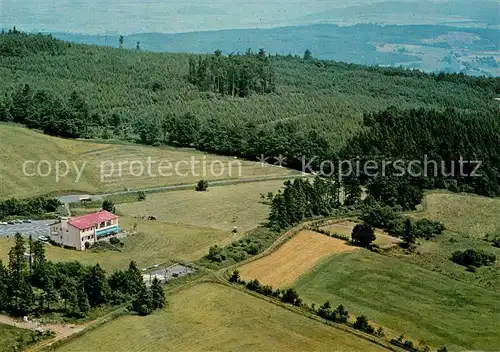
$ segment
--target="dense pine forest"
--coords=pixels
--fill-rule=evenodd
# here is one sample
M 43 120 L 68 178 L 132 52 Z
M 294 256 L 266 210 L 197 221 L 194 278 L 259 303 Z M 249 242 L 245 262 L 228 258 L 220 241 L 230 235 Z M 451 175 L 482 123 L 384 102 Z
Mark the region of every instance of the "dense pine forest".
M 242 53 L 224 53 L 216 49 L 213 55 L 165 54 L 66 43 L 44 35 L 27 35 L 14 29 L 0 35 L 0 120 L 19 123 L 58 136 L 73 138 L 95 138 L 127 140 L 154 145 L 168 144 L 193 147 L 215 153 L 239 156 L 254 160 L 262 154 L 271 157 L 284 156 L 289 167 L 302 168 L 302 157 L 314 160 L 310 163 L 312 170 L 318 170 L 321 161 L 347 159 L 362 156 L 366 159 L 422 159 L 423 154 L 448 164 L 462 155 L 467 160 L 483 160 L 483 176 L 475 179 L 447 176 L 426 178 L 400 179 L 383 192 L 374 185 L 385 183 L 363 175 L 351 183 L 370 185 L 377 200 L 412 208 L 424 188 L 445 187 L 488 195 L 499 195 L 499 102 L 494 99 L 500 94 L 500 79 L 471 77 L 458 74 L 427 74 L 417 71 L 390 68 L 370 67 L 315 59 L 314 54 L 307 51 L 304 57 L 267 55 L 264 49 Z
M 275 91 L 274 72 L 270 58 L 267 57 L 264 49 L 260 49 L 258 54 L 254 55 L 249 49 L 244 56 L 231 54 L 227 57 L 223 57 L 221 50 L 216 50 L 213 56 L 205 58 L 199 56 L 198 63 L 191 57 L 189 63 L 188 82 L 198 87 L 202 90 L 209 91 L 223 95 L 228 95 L 242 97 L 248 96 L 252 93 L 263 94 Z

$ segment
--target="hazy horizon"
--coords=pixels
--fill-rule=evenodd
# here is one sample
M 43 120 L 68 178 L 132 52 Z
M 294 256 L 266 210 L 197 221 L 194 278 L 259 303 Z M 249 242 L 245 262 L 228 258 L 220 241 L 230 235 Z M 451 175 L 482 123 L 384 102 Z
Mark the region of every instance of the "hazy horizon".
M 195 0 L 188 3 L 180 1 L 150 0 L 146 2 L 132 1 L 93 1 L 71 0 L 33 1 L 0 0 L 0 27 L 9 28 L 15 25 L 21 30 L 33 32 L 67 32 L 91 34 L 129 34 L 150 32 L 165 33 L 176 33 L 228 29 L 265 28 L 322 23 L 350 24 L 361 23 L 402 24 L 430 24 L 463 23 L 467 25 L 482 25 L 483 17 L 491 21 L 491 11 L 483 10 L 479 13 L 476 4 L 486 4 L 491 7 L 492 1 L 478 0 L 473 2 L 460 0 L 446 1 L 428 1 L 408 0 L 393 2 L 377 0 L 323 1 L 325 0 L 295 1 L 274 0 L 262 1 L 235 0 L 231 1 Z M 472 11 L 463 8 L 468 5 Z

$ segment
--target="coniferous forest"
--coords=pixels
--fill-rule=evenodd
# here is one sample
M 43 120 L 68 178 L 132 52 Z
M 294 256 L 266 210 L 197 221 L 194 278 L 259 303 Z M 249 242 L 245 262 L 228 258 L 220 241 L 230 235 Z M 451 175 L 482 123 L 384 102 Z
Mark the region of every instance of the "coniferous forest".
M 127 270 L 119 270 L 108 276 L 99 264 L 92 266 L 85 266 L 78 262 L 52 262 L 47 260 L 45 254 L 45 244 L 39 241 L 26 240 L 21 234 L 16 234 L 14 246 L 9 250 L 9 262 L 5 266 L 0 259 L 0 312 L 7 312 L 14 316 L 54 314 L 64 318 L 85 318 L 93 308 L 111 306 L 129 303 L 130 309 L 141 315 L 147 315 L 155 309 L 163 307 L 166 303 L 162 285 L 157 279 L 153 281 L 151 287 L 146 287 L 142 274 L 135 262 L 131 262 Z
M 393 177 L 397 170 L 389 167 L 384 177 L 375 177 L 362 173 L 355 179 L 345 179 L 354 194 L 360 186 L 367 186 L 376 202 L 412 209 L 420 200 L 423 189 L 445 188 L 491 196 L 500 194 L 500 117 L 499 102 L 495 100 L 500 94 L 500 78 L 473 77 L 457 74 L 426 74 L 418 71 L 365 66 L 318 60 L 307 50 L 303 57 L 269 55 L 264 49 L 242 53 L 223 53 L 217 50 L 211 55 L 165 54 L 73 44 L 42 35 L 28 35 L 14 29 L 0 35 L 0 121 L 19 123 L 52 135 L 70 138 L 118 139 L 154 145 L 164 144 L 193 147 L 209 152 L 238 156 L 254 160 L 259 156 L 285 157 L 288 167 L 303 169 L 303 157 L 312 170 L 335 176 L 338 171 L 321 168 L 322 161 L 349 160 L 360 157 L 364 160 L 403 160 L 406 166 L 411 160 L 422 160 L 424 155 L 446 166 L 444 174 L 421 177 Z M 469 177 L 476 165 L 465 164 L 465 174 L 450 173 L 451 164 L 461 157 L 467 161 L 481 160 L 480 177 Z

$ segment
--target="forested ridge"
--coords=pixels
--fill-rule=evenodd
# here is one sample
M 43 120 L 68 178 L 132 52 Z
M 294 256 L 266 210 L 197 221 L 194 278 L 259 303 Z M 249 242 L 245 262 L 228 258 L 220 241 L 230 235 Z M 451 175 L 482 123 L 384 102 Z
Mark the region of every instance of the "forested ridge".
M 169 144 L 193 147 L 215 153 L 240 156 L 253 160 L 260 155 L 271 157 L 284 156 L 289 167 L 302 168 L 301 158 L 312 159 L 311 168 L 317 170 L 322 160 L 348 159 L 360 155 L 366 158 L 422 158 L 422 152 L 447 162 L 460 155 L 484 161 L 488 171 L 482 181 L 456 180 L 457 188 L 489 195 L 499 194 L 498 162 L 499 108 L 495 99 L 500 93 L 500 79 L 471 77 L 459 74 L 427 74 L 417 71 L 390 68 L 370 67 L 315 59 L 309 51 L 303 57 L 267 55 L 264 49 L 242 53 L 223 53 L 217 50 L 211 55 L 165 54 L 66 43 L 47 36 L 23 34 L 15 30 L 0 35 L 0 90 L 0 120 L 18 122 L 56 136 L 131 140 L 152 145 Z M 429 180 L 398 180 L 398 184 L 410 184 L 417 189 L 450 186 L 441 178 Z M 394 202 L 410 209 L 413 201 L 407 199 Z M 391 188 L 393 193 L 402 193 L 400 185 Z M 366 184 L 369 180 L 362 177 L 357 181 Z

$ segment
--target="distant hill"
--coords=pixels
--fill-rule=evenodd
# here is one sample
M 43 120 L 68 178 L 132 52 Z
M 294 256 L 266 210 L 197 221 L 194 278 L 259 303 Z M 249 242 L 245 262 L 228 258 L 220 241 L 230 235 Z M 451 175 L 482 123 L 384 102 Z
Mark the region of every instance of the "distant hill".
M 142 50 L 162 52 L 212 53 L 216 48 L 226 53 L 243 52 L 248 48 L 256 49 L 265 48 L 268 53 L 302 55 L 306 49 L 311 50 L 314 56 L 321 59 L 331 59 L 339 61 L 369 65 L 400 66 L 415 68 L 430 72 L 438 71 L 451 72 L 464 72 L 465 74 L 499 76 L 500 44 L 498 40 L 500 34 L 499 30 L 480 28 L 461 28 L 445 26 L 427 25 L 401 26 L 384 26 L 372 24 L 360 24 L 353 26 L 340 26 L 332 24 L 319 24 L 307 26 L 297 26 L 267 29 L 241 29 L 171 34 L 151 33 L 142 33 L 125 36 L 124 48 L 135 48 L 138 41 Z M 118 47 L 118 35 L 90 35 L 66 33 L 54 33 L 54 37 L 73 42 Z

